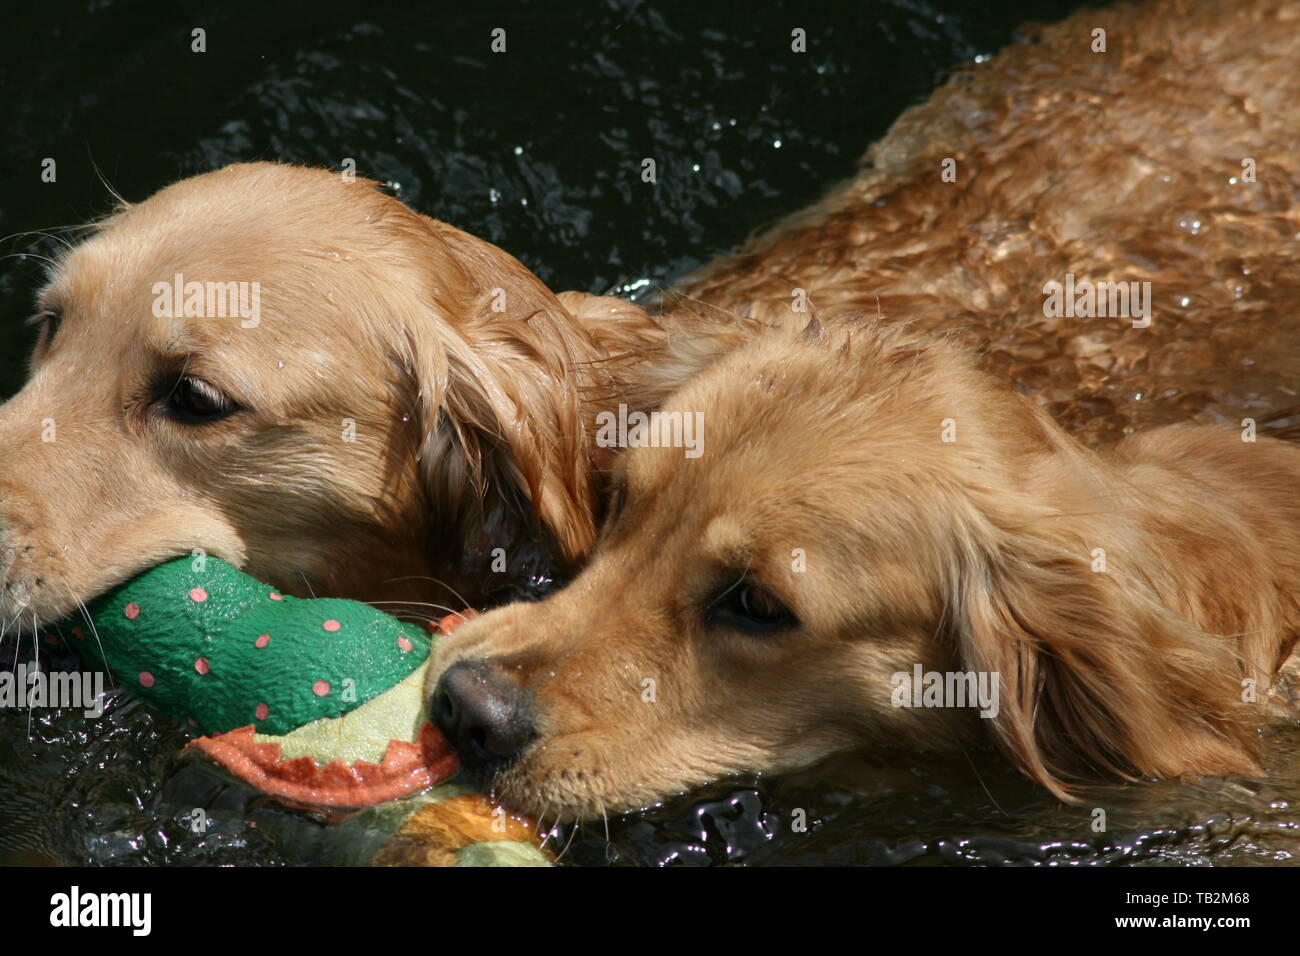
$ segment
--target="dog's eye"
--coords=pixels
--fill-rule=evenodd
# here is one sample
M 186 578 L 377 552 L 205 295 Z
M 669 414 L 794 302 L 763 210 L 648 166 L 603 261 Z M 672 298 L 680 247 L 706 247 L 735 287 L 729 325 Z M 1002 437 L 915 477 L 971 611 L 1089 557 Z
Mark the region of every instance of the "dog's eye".
M 203 380 L 183 375 L 174 385 L 164 400 L 164 406 L 169 415 L 178 420 L 189 423 L 201 423 L 215 421 L 233 414 L 239 406 L 218 390 Z
M 748 580 L 743 580 L 738 584 L 729 588 L 717 597 L 710 607 L 709 616 L 712 621 L 752 633 L 768 633 L 793 627 L 798 623 L 795 616 L 781 601 L 760 585 Z

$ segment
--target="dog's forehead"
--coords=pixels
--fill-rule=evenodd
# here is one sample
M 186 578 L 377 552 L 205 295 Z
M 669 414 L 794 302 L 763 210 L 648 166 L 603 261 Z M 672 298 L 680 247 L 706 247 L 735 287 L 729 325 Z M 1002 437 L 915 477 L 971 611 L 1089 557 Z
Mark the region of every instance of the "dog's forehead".
M 281 249 L 279 255 L 254 243 L 231 246 L 208 237 L 194 243 L 163 241 L 155 234 L 138 237 L 110 229 L 88 240 L 69 254 L 46 289 L 44 299 L 61 306 L 70 325 L 92 324 L 114 338 L 142 336 L 164 348 L 188 343 L 234 352 L 265 348 L 312 350 L 324 353 L 359 346 L 374 323 L 373 304 L 376 277 L 365 267 L 320 249 Z

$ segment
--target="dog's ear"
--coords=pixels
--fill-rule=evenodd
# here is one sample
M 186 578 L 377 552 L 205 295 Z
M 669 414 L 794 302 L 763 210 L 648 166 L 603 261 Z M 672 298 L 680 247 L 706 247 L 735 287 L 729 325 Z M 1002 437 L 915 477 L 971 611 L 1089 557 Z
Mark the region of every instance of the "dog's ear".
M 988 720 L 998 745 L 1020 770 L 1063 800 L 1076 801 L 1069 779 L 1100 773 L 1124 778 L 1259 772 L 1252 755 L 1251 713 L 1242 699 L 1242 668 L 1232 635 L 1209 635 L 1163 606 L 1139 568 L 1095 570 L 1084 534 L 1071 532 L 1067 515 L 1037 513 L 997 526 L 992 521 L 965 537 L 957 575 L 953 622 L 958 654 L 965 669 L 999 674 L 999 713 Z
M 420 458 L 436 526 L 458 536 L 466 551 L 524 540 L 540 527 L 565 563 L 572 564 L 588 551 L 594 538 L 596 497 L 589 426 L 584 409 L 590 395 L 600 389 L 600 345 L 529 270 L 504 251 L 442 223 L 422 218 L 434 237 L 427 265 L 424 314 L 406 324 L 399 360 L 418 393 L 415 407 L 422 444 Z

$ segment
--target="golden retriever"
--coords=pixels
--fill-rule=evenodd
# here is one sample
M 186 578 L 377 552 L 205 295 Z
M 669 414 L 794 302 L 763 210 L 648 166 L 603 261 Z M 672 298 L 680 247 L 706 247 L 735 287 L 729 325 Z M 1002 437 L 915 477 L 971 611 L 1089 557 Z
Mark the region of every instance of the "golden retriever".
M 975 366 L 964 349 L 899 326 L 824 329 L 814 320 L 803 333 L 769 329 L 719 359 L 665 403 L 663 415 L 703 417 L 703 455 L 691 460 L 680 447 L 630 447 L 616 463 L 609 519 L 589 564 L 569 587 L 540 603 L 503 607 L 461 625 L 439 650 L 430 712 L 461 751 L 462 764 L 511 806 L 576 819 L 636 807 L 730 773 L 790 770 L 854 746 L 952 749 L 991 738 L 1032 779 L 1067 800 L 1075 780 L 1098 774 L 1139 777 L 1258 772 L 1253 753 L 1269 686 L 1300 632 L 1300 447 L 1220 426 L 1173 425 L 1134 435 L 1098 453 L 1076 442 L 1040 408 Z
M 619 404 L 649 409 L 764 325 L 783 325 L 805 303 L 832 327 L 863 310 L 980 344 L 982 360 L 1091 444 L 1192 415 L 1222 421 L 1296 400 L 1288 364 L 1300 341 L 1290 316 L 1299 290 L 1289 268 L 1299 257 L 1300 7 L 1280 0 L 1231 4 L 1163 0 L 1077 14 L 959 75 L 899 121 L 852 183 L 685 283 L 654 317 L 621 300 L 550 291 L 508 254 L 338 173 L 271 164 L 238 165 L 184 181 L 108 217 L 58 263 L 36 309 L 41 332 L 28 385 L 0 411 L 0 621 L 40 626 L 153 563 L 198 549 L 227 559 L 288 592 L 433 604 L 456 590 L 476 605 L 550 555 L 567 570 L 580 566 L 595 539 L 610 450 L 596 445 L 597 415 Z M 1066 277 L 1153 283 L 1151 324 L 1044 314 L 1040 289 Z M 659 742 L 646 741 L 665 771 L 644 781 L 646 794 L 748 762 L 738 743 L 687 769 Z M 591 713 L 609 704 L 613 732 L 622 688 L 594 681 Z M 731 699 L 730 727 L 758 704 Z M 717 726 L 674 730 L 717 741 Z M 805 714 L 810 739 L 832 733 Z M 735 687 L 764 677 L 734 669 Z M 667 517 L 685 505 L 666 496 Z
M 475 600 L 552 552 L 561 567 L 586 553 L 594 535 L 595 480 L 586 404 L 621 392 L 618 363 L 597 360 L 640 349 L 659 332 L 637 307 L 578 293 L 555 296 L 513 257 L 450 226 L 419 215 L 368 182 L 321 170 L 263 163 L 234 166 L 179 182 L 143 202 L 118 209 L 64 256 L 41 294 L 34 321 L 41 329 L 26 387 L 0 410 L 0 617 L 10 626 L 43 626 L 146 567 L 196 549 L 225 559 L 290 593 L 426 602 Z
M 641 804 L 729 772 L 794 768 L 851 745 L 950 747 L 988 731 L 1022 770 L 1063 798 L 1076 776 L 1256 772 L 1251 745 L 1268 684 L 1296 639 L 1296 450 L 1273 440 L 1242 441 L 1282 407 L 1294 417 L 1300 350 L 1295 264 L 1300 258 L 1300 6 L 1294 0 L 1161 0 L 1078 12 L 960 73 L 898 121 L 852 181 L 671 290 L 660 306 L 667 346 L 630 376 L 641 406 L 705 414 L 704 456 L 688 461 L 679 449 L 633 449 L 619 466 L 627 498 L 589 567 L 568 590 L 540 605 L 505 608 L 464 626 L 443 648 L 431 681 L 433 709 L 482 779 L 519 807 L 577 818 Z M 962 708 L 893 707 L 891 678 L 919 674 L 1000 675 L 1000 710 L 983 719 Z M 843 325 L 864 313 L 941 337 L 886 343 L 873 330 L 846 348 Z M 818 315 L 835 347 L 790 342 L 777 330 Z M 1129 298 L 1050 298 L 1121 283 Z M 975 372 L 972 362 L 1036 401 L 1050 417 Z M 939 440 L 945 418 L 957 429 L 954 444 Z M 1140 428 L 1214 422 L 1231 428 Z

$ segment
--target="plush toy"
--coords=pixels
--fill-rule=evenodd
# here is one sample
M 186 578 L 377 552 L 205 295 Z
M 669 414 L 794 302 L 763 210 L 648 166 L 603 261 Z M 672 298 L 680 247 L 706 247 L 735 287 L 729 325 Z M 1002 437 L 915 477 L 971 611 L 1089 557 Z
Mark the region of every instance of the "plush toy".
M 280 593 L 217 558 L 197 557 L 163 564 L 97 600 L 90 608 L 93 627 L 72 629 L 89 659 L 101 663 L 132 691 L 200 734 L 186 749 L 256 789 L 323 818 L 344 822 L 364 810 L 365 825 L 385 835 L 365 863 L 545 865 L 549 859 L 536 847 L 531 821 L 510 816 L 481 796 L 447 781 L 457 770 L 456 756 L 440 733 L 424 719 L 423 687 L 433 642 L 464 618 L 449 615 L 434 633 L 357 602 L 338 599 L 297 599 Z

